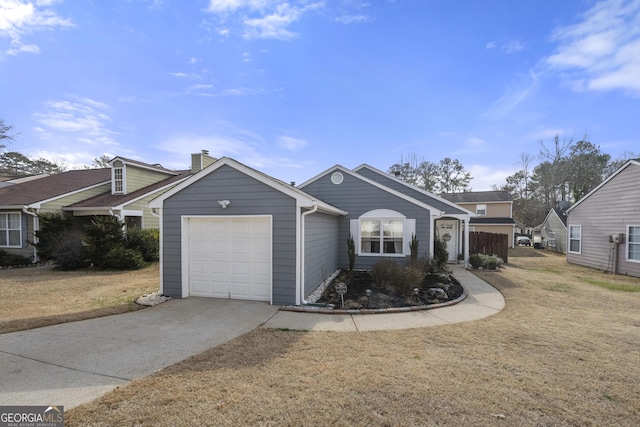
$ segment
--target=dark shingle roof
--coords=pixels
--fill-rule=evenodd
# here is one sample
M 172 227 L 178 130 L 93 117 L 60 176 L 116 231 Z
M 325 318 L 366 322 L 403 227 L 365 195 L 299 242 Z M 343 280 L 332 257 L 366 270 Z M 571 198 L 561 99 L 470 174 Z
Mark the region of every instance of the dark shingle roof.
M 507 191 L 480 191 L 476 192 L 450 193 L 442 193 L 440 196 L 454 203 L 476 203 L 513 201 L 512 197 Z
M 99 184 L 109 182 L 111 177 L 111 168 L 104 168 L 102 169 L 96 169 L 74 170 L 56 174 L 31 181 L 0 188 L 0 206 L 13 206 L 18 205 L 23 206 L 28 205 L 59 196 Z
M 79 202 L 67 207 L 69 208 L 80 208 L 93 207 L 97 208 L 114 207 L 135 199 L 170 184 L 190 176 L 191 170 L 183 170 L 181 171 L 170 171 L 176 175 L 124 195 L 118 194 L 114 195 L 110 191 L 102 194 Z

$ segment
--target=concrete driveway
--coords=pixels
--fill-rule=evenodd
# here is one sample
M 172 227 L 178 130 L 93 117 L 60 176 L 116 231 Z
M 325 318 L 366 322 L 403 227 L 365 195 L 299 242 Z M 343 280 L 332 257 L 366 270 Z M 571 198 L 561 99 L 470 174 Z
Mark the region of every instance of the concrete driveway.
M 0 335 L 0 405 L 62 405 L 68 409 L 90 401 L 117 387 L 142 377 L 248 332 L 267 321 L 277 313 L 278 307 L 267 304 L 224 300 L 188 298 L 180 300 L 172 300 L 156 306 L 135 312 Z

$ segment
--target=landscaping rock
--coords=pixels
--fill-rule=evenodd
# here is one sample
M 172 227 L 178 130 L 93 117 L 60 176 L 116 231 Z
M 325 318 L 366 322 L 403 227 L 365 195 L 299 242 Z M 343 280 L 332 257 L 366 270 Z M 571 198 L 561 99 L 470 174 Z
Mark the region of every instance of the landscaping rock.
M 171 297 L 162 295 L 158 293 L 153 293 L 151 294 L 146 294 L 139 297 L 135 300 L 135 304 L 146 306 L 154 306 L 172 299 Z

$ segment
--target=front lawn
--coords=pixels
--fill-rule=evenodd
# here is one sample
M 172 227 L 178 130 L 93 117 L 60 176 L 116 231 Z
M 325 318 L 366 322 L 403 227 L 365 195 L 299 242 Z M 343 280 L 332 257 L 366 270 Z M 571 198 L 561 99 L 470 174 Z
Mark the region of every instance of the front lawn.
M 30 267 L 0 270 L 0 333 L 4 333 L 101 316 L 120 313 L 141 308 L 133 302 L 140 295 L 159 291 L 159 275 L 158 262 L 151 266 L 140 270 L 128 271 L 101 271 L 88 269 L 76 271 L 58 271 L 49 266 Z
M 567 264 L 563 256 L 531 249 L 532 256 L 510 257 L 510 263 L 498 272 L 476 272 L 500 290 L 506 298 L 506 307 L 500 313 L 478 321 L 411 330 L 366 332 L 308 332 L 259 329 L 109 393 L 102 398 L 69 411 L 64 418 L 69 426 L 101 425 L 334 426 L 638 426 L 640 419 L 640 309 L 640 292 L 627 292 L 591 283 L 583 278 L 640 288 L 640 279 L 611 275 Z

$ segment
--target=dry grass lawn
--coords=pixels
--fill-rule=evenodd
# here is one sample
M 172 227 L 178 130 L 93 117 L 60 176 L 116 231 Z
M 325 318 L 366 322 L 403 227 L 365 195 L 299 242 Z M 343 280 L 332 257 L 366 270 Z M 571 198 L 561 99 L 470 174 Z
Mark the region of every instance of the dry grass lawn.
M 0 293 L 3 301 L 0 307 L 0 333 L 21 330 L 135 310 L 141 307 L 132 302 L 140 295 L 159 291 L 159 272 L 157 263 L 142 270 L 123 272 L 112 272 L 85 270 L 79 271 L 57 271 L 48 266 L 0 270 Z
M 497 315 L 475 322 L 401 331 L 337 333 L 257 329 L 225 344 L 114 391 L 93 402 L 68 411 L 65 418 L 69 426 L 147 425 L 152 426 L 202 425 L 221 426 L 565 426 L 640 426 L 640 291 L 640 279 L 611 275 L 566 264 L 564 257 L 548 253 L 540 257 L 510 257 L 508 266 L 499 272 L 479 273 L 506 296 L 506 308 Z M 523 249 L 527 255 L 538 251 Z

